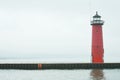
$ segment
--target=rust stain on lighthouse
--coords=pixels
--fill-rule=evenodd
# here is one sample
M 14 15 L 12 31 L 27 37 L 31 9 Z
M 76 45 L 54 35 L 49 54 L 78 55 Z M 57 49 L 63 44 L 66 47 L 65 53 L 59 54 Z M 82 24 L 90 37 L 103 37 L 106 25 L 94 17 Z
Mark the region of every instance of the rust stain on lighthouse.
M 104 22 L 102 19 L 101 21 L 101 17 L 102 16 L 98 15 L 97 11 L 96 13 L 93 17 L 93 20 L 91 21 L 92 29 L 92 47 L 91 51 L 92 55 L 92 63 L 104 63 L 103 56 L 104 58 L 104 52 L 103 43 L 103 39 L 102 26 L 104 23 Z

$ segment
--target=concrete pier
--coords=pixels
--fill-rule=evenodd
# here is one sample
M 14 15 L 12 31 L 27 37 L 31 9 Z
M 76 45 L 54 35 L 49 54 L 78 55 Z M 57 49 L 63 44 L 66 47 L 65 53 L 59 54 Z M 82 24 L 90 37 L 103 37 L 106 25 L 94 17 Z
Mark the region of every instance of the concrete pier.
M 57 63 L 53 64 L 55 63 L 51 64 L 52 63 L 46 64 L 41 64 L 37 63 L 35 64 L 0 64 L 0 69 L 17 69 L 32 70 L 38 70 L 53 69 L 120 69 L 120 63 L 93 63 L 95 64 L 91 63 Z

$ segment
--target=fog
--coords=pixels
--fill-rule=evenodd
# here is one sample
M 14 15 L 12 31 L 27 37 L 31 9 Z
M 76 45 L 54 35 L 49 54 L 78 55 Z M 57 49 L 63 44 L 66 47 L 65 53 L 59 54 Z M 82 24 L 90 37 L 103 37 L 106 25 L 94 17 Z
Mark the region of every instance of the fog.
M 105 52 L 104 53 L 104 58 L 105 62 L 119 62 L 120 52 L 119 48 L 120 44 L 120 36 L 119 38 L 120 30 L 119 32 L 120 26 L 119 21 L 120 15 L 119 17 L 120 11 L 119 9 L 120 5 L 120 1 L 118 0 L 59 0 L 61 1 L 55 0 L 4 0 L 0 0 L 0 58 L 2 59 L 17 58 L 17 59 L 22 58 L 40 58 L 38 59 L 45 58 L 80 58 L 80 61 L 85 62 L 90 62 L 91 58 L 91 35 L 92 29 L 91 31 L 90 19 L 91 21 L 93 15 L 95 15 L 95 12 L 98 11 L 98 14 L 102 16 L 102 19 L 106 22 L 103 26 L 104 48 Z

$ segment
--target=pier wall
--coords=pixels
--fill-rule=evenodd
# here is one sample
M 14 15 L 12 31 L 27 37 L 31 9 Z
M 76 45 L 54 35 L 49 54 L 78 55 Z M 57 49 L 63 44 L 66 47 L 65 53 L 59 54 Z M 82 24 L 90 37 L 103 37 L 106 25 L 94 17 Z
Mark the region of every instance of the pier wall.
M 38 70 L 53 69 L 120 69 L 120 63 L 101 63 L 103 64 L 99 63 L 93 63 L 95 64 L 91 63 L 70 63 L 72 64 L 68 63 L 60 64 L 61 63 L 56 64 L 52 63 L 54 64 L 0 64 L 0 69 L 18 69 L 33 70 Z

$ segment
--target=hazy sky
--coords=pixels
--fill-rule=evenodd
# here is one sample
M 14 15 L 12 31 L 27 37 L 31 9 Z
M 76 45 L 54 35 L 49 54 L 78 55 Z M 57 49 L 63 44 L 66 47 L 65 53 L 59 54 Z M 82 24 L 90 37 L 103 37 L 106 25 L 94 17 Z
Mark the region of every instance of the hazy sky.
M 105 62 L 120 62 L 120 31 L 120 1 L 118 0 L 0 0 L 0 58 L 14 58 L 12 57 L 21 58 L 34 58 L 39 57 L 37 58 L 48 57 L 54 58 L 59 57 L 70 57 L 79 58 L 80 62 L 84 61 L 85 62 L 90 62 L 91 58 L 91 28 L 90 21 L 97 10 L 102 17 L 102 18 L 105 22 L 104 26 L 103 24 L 104 47 L 105 53 L 104 51 L 105 57 L 104 55 Z

